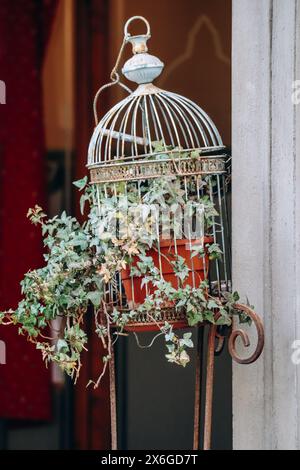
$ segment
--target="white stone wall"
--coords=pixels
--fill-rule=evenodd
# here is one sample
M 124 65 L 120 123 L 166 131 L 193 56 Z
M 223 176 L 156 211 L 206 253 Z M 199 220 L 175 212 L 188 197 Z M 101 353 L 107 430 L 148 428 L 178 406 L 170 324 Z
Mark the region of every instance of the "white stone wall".
M 300 0 L 233 0 L 233 49 L 232 53 L 233 81 L 232 125 L 233 181 L 233 276 L 234 288 L 246 294 L 264 319 L 266 337 L 265 352 L 255 365 L 233 365 L 233 417 L 234 449 L 300 449 L 300 363 L 297 367 L 291 360 L 293 351 L 292 346 L 295 339 L 300 339 L 300 102 L 297 106 L 292 100 L 293 83 L 300 78 Z

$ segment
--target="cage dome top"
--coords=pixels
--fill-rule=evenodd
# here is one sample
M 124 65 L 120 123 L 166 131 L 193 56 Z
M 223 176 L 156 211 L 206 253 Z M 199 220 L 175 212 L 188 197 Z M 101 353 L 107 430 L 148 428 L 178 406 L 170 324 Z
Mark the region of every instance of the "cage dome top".
M 149 23 L 142 17 L 133 17 L 126 22 L 124 30 L 124 40 L 115 66 L 111 74 L 112 81 L 100 89 L 95 96 L 94 107 L 96 125 L 88 150 L 88 167 L 91 173 L 91 182 L 103 182 L 150 178 L 166 175 L 179 175 L 225 173 L 225 155 L 221 153 L 224 147 L 218 130 L 208 115 L 196 104 L 183 96 L 160 89 L 151 82 L 162 73 L 164 65 L 158 58 L 148 53 L 147 42 L 151 36 Z M 114 84 L 118 84 L 127 90 L 130 94 L 108 111 L 98 123 L 96 106 L 98 98 L 103 89 Z M 133 55 L 123 66 L 122 72 L 126 78 L 138 84 L 137 89 L 133 92 L 122 83 L 117 70 L 123 49 L 128 42 L 132 43 Z M 147 34 L 132 36 L 128 32 L 129 23 L 137 19 L 144 21 L 147 27 Z

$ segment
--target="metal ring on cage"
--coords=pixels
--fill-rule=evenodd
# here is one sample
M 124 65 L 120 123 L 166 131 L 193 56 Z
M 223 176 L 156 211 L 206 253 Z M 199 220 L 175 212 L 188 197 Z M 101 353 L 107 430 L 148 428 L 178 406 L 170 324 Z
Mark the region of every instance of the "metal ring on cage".
M 150 38 L 151 36 L 150 24 L 149 23 L 143 16 L 134 16 L 127 20 L 127 21 L 124 27 L 124 32 L 125 38 L 127 38 L 131 37 L 131 35 L 128 31 L 128 26 L 135 20 L 140 20 L 144 22 L 146 24 L 147 28 L 146 36 Z

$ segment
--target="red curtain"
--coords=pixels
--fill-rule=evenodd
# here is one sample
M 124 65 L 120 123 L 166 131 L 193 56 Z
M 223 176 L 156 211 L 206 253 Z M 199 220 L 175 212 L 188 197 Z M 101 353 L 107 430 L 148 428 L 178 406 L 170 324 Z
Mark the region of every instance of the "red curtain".
M 21 297 L 19 283 L 27 269 L 43 265 L 41 235 L 39 229 L 32 226 L 26 218 L 27 209 L 37 204 L 45 205 L 46 196 L 45 173 L 45 147 L 43 129 L 41 74 L 44 54 L 57 0 L 0 0 L 0 79 L 6 83 L 6 104 L 0 105 L 0 309 L 16 306 Z M 0 339 L 6 342 L 6 365 L 0 365 L 0 417 L 6 418 L 43 420 L 50 418 L 50 376 L 42 361 L 40 352 L 23 337 L 18 337 L 16 327 L 0 327 Z

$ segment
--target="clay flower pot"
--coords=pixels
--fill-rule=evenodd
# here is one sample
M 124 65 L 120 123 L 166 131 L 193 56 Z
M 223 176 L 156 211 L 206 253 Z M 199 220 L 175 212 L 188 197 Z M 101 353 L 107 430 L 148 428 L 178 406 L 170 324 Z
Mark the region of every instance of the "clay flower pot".
M 205 257 L 197 256 L 191 257 L 192 252 L 190 248 L 201 243 L 199 239 L 192 240 L 184 239 L 176 240 L 177 254 L 185 259 L 186 266 L 190 269 L 189 274 L 182 286 L 191 285 L 189 286 L 199 287 L 202 281 L 208 278 L 209 256 L 207 250 L 206 245 L 213 242 L 212 237 L 205 237 L 204 241 Z M 146 288 L 142 283 L 143 276 L 130 276 L 131 266 L 136 266 L 139 259 L 137 255 L 133 260 L 132 264 L 121 272 L 123 286 L 129 307 L 133 308 L 144 302 L 146 295 L 153 294 L 156 289 L 149 281 Z M 176 252 L 174 240 L 160 240 L 161 264 L 162 275 L 165 281 L 170 282 L 174 288 L 179 288 L 179 280 L 174 271 L 171 261 L 174 261 Z M 157 249 L 151 248 L 145 254 L 152 258 L 155 266 L 160 270 L 159 254 Z M 175 321 L 174 327 L 178 328 L 187 326 L 186 320 L 182 318 L 179 322 Z M 148 329 L 145 324 L 142 331 L 157 329 L 150 325 Z M 126 329 L 131 329 L 131 327 L 126 327 Z M 166 307 L 172 307 L 171 304 Z

